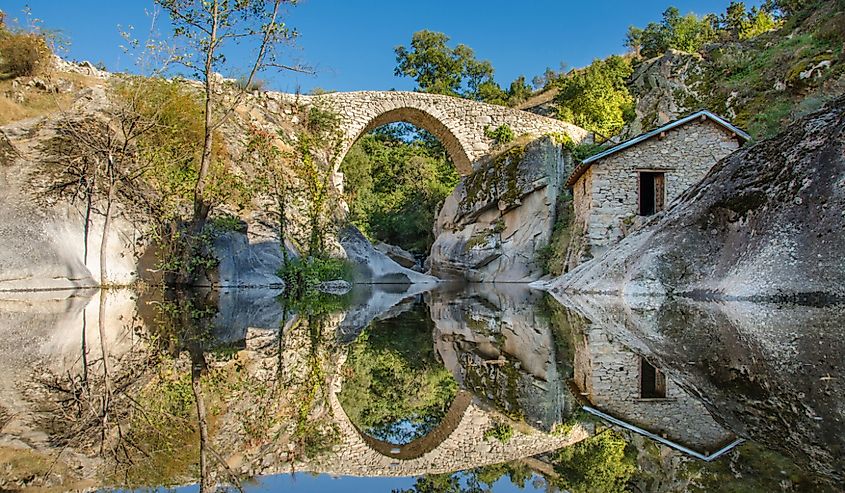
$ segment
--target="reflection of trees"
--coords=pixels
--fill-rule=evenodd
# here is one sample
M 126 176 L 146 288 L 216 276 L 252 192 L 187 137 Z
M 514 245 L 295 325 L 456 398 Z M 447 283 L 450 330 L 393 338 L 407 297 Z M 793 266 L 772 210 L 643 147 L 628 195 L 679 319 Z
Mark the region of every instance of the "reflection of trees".
M 622 435 L 614 431 L 607 430 L 572 446 L 561 449 L 552 455 L 552 463 L 559 476 L 554 482 L 561 488 L 574 493 L 611 493 L 627 491 L 627 487 L 637 470 L 635 463 L 636 453 L 629 445 Z
M 344 369 L 344 385 L 339 397 L 345 411 L 354 424 L 373 437 L 395 443 L 407 443 L 432 431 L 446 414 L 457 392 L 457 384 L 451 374 L 437 359 L 432 340 L 433 323 L 424 308 L 420 306 L 389 320 L 373 322 L 358 338 L 350 349 Z
M 418 478 L 410 489 L 393 490 L 393 493 L 488 493 L 493 491 L 493 484 L 506 476 L 511 483 L 522 490 L 534 476 L 534 472 L 525 464 L 521 462 L 511 462 L 481 467 L 466 471 L 449 474 L 428 475 Z

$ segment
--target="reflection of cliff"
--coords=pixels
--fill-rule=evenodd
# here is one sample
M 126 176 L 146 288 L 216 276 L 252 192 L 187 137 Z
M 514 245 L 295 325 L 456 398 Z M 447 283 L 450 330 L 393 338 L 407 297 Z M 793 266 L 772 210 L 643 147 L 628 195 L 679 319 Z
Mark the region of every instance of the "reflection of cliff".
M 538 304 L 541 294 L 523 286 L 497 285 L 495 289 L 486 285 L 471 285 L 460 292 L 439 289 L 430 295 L 429 306 L 435 325 L 435 346 L 444 363 L 463 386 L 477 395 L 486 398 L 507 414 L 548 430 L 556 423 L 562 422 L 569 413 L 572 403 L 558 371 L 548 317 L 539 312 Z
M 839 481 L 845 476 L 845 464 L 841 458 L 845 447 L 844 409 L 841 397 L 845 388 L 842 383 L 845 347 L 845 310 L 840 306 L 817 307 L 729 302 L 714 303 L 685 300 L 625 300 L 607 296 L 587 297 L 580 296 L 561 299 L 606 332 L 608 339 L 630 348 L 664 371 L 670 384 L 676 382 L 702 402 L 718 422 L 739 435 L 786 453 L 801 464 L 810 466 L 819 473 Z M 590 360 L 601 361 L 601 341 L 595 350 L 591 331 L 587 331 L 588 350 L 598 355 Z M 589 374 L 588 380 L 596 381 L 597 377 Z

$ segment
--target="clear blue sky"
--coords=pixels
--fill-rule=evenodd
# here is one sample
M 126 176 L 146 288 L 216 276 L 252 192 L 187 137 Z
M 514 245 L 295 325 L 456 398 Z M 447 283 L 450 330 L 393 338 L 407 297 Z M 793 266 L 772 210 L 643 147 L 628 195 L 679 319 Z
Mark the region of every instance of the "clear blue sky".
M 462 43 L 474 48 L 477 58 L 491 61 L 496 71 L 496 80 L 503 86 L 522 73 L 530 80 L 548 66 L 557 69 L 562 61 L 570 67 L 584 66 L 595 58 L 623 52 L 624 35 L 630 24 L 641 26 L 658 19 L 667 5 L 675 5 L 684 13 L 723 12 L 730 0 L 563 1 L 445 0 L 410 1 L 388 0 L 304 0 L 289 11 L 288 24 L 300 30 L 301 36 L 295 46 L 287 50 L 293 60 L 317 68 L 316 76 L 286 73 L 265 75 L 272 88 L 292 92 L 299 87 L 304 93 L 315 87 L 331 90 L 359 90 L 412 89 L 413 80 L 393 76 L 395 64 L 393 48 L 401 44 L 407 45 L 413 32 L 424 28 L 444 32 L 452 38 L 452 44 Z M 131 68 L 118 46 L 121 42 L 117 25 L 133 25 L 142 34 L 149 22 L 144 11 L 152 8 L 153 0 L 3 0 L 0 6 L 11 17 L 20 17 L 22 8 L 28 4 L 36 17 L 43 19 L 45 27 L 61 30 L 71 42 L 68 58 L 105 63 L 110 70 L 127 70 Z M 747 5 L 760 4 L 752 0 Z

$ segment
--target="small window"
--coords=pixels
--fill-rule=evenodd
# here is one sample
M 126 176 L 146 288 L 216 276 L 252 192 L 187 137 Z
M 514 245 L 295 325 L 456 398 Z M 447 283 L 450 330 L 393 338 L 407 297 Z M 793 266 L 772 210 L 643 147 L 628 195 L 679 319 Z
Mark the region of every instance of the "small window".
M 665 174 L 662 172 L 639 172 L 639 214 L 643 216 L 649 216 L 657 213 L 664 209 L 665 203 Z
M 640 398 L 666 398 L 666 382 L 665 375 L 660 371 L 641 357 L 640 360 Z

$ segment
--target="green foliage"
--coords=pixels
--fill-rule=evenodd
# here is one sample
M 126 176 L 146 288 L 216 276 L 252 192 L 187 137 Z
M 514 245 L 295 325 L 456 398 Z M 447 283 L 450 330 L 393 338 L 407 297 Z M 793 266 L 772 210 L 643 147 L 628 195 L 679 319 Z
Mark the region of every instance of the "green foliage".
M 235 86 L 239 89 L 244 90 L 248 92 L 263 92 L 267 90 L 267 83 L 265 80 L 258 78 L 254 77 L 251 81 L 248 76 L 239 76 L 235 81 Z
M 433 430 L 445 415 L 458 390 L 457 383 L 451 373 L 438 361 L 432 339 L 433 324 L 423 304 L 390 320 L 373 322 L 356 340 L 350 348 L 345 368 L 347 372 L 340 398 L 345 411 L 355 425 L 372 436 L 396 443 L 406 443 Z
M 637 470 L 634 461 L 626 451 L 627 443 L 622 435 L 612 430 L 607 430 L 576 444 L 562 449 L 554 454 L 552 462 L 556 472 L 561 476 L 555 481 L 562 488 L 574 493 L 614 493 L 627 491 L 626 486 Z
M 494 70 L 489 61 L 479 61 L 470 47 L 460 44 L 453 48 L 446 46 L 450 39 L 446 34 L 427 30 L 414 32 L 409 48 L 400 45 L 394 49 L 397 65 L 394 71 L 395 76 L 412 78 L 417 82 L 417 91 L 462 97 L 492 104 L 514 106 L 526 100 L 531 95 L 531 89 L 524 76 L 520 76 L 512 82 L 507 90 L 502 89 L 493 79 Z
M 294 139 L 283 136 L 292 149 L 286 157 L 290 160 L 294 172 L 296 197 L 299 201 L 298 205 L 305 213 L 305 238 L 300 242 L 305 244 L 307 257 L 326 257 L 326 237 L 337 228 L 338 222 L 334 207 L 339 199 L 331 181 L 334 169 L 334 164 L 339 158 L 343 143 L 343 131 L 340 127 L 340 117 L 330 108 L 314 104 L 304 112 L 304 120 Z
M 398 490 L 394 489 L 392 493 L 491 493 L 494 484 L 506 476 L 512 484 L 523 490 L 534 475 L 531 468 L 523 462 L 519 461 L 505 463 L 496 464 L 475 468 L 470 470 L 448 474 L 427 475 L 418 478 L 410 489 Z
M 558 93 L 554 99 L 560 118 L 602 135 L 609 136 L 619 131 L 623 125 L 634 117 L 634 102 L 627 86 L 627 79 L 632 73 L 631 62 L 629 58 L 614 55 L 603 60 L 596 60 L 589 66 L 557 81 Z
M 432 226 L 444 200 L 452 191 L 459 180 L 459 176 L 441 144 L 432 136 L 424 131 L 414 131 L 406 125 L 390 125 L 381 128 L 361 138 L 346 155 L 341 166 L 345 182 L 345 191 L 350 208 L 349 218 L 364 234 L 373 239 L 396 245 L 414 253 L 426 253 L 434 241 Z
M 149 384 L 145 386 L 135 398 L 138 402 L 143 403 L 143 412 L 133 413 L 127 436 L 129 442 L 143 447 L 144 455 L 139 455 L 128 470 L 125 477 L 115 478 L 118 484 L 125 486 L 174 485 L 180 481 L 184 481 L 191 470 L 199 453 L 197 432 L 194 426 L 185 423 L 195 423 L 195 402 L 191 387 L 190 372 L 178 371 L 168 366 L 162 366 Z
M 502 145 L 510 143 L 515 139 L 515 135 L 511 127 L 506 124 L 502 124 L 494 129 L 490 127 L 485 127 L 484 132 L 485 136 L 493 140 L 496 145 Z
M 235 215 L 227 213 L 222 213 L 212 217 L 210 221 L 210 225 L 215 232 L 239 232 L 246 233 L 246 223 L 239 217 Z
M 335 258 L 312 257 L 302 258 L 297 257 L 289 260 L 279 269 L 279 275 L 284 281 L 287 290 L 285 296 L 295 299 L 300 299 L 304 296 L 313 294 L 319 284 L 326 281 L 341 280 L 352 281 L 352 267 L 347 261 Z
M 513 429 L 511 425 L 503 421 L 496 421 L 491 428 L 485 431 L 483 435 L 485 439 L 494 439 L 499 441 L 504 444 L 507 444 L 513 436 Z
M 759 8 L 753 6 L 749 11 L 743 2 L 732 1 L 722 15 L 708 14 L 700 18 L 691 12 L 681 17 L 678 8 L 670 7 L 663 12 L 661 23 L 651 22 L 643 29 L 633 26 L 629 27 L 625 43 L 635 54 L 648 58 L 661 55 L 669 48 L 691 53 L 700 51 L 706 43 L 719 40 L 746 40 L 776 28 L 781 24 L 775 17 L 776 6 L 769 1 Z
M 537 262 L 543 269 L 544 274 L 550 274 L 558 276 L 564 273 L 566 269 L 566 258 L 572 232 L 572 223 L 574 216 L 572 201 L 564 198 L 560 196 L 556 205 L 556 211 L 555 222 L 549 244 L 539 250 L 537 254 Z
M 413 34 L 409 49 L 404 46 L 395 47 L 397 65 L 394 71 L 396 76 L 410 77 L 415 80 L 419 91 L 478 99 L 480 84 L 492 80 L 493 68 L 489 61 L 476 61 L 473 50 L 466 45 L 460 44 L 453 48 L 446 46 L 450 38 L 443 33 L 421 30 Z
M 698 51 L 707 42 L 716 39 L 716 32 L 714 28 L 715 19 L 711 16 L 699 17 L 692 13 L 682 16 L 677 8 L 669 7 L 663 13 L 661 23 L 651 22 L 643 29 L 630 26 L 625 44 L 635 52 L 647 58 L 660 55 L 670 48 L 688 52 Z
M 150 128 L 136 138 L 138 160 L 146 171 L 143 176 L 145 184 L 151 188 L 148 200 L 154 211 L 153 215 L 162 223 L 178 220 L 191 213 L 194 199 L 194 188 L 198 171 L 204 131 L 203 107 L 199 94 L 193 91 L 181 81 L 129 76 L 122 76 L 113 81 L 112 92 L 117 102 L 128 108 L 143 121 L 151 123 Z M 211 166 L 206 194 L 213 205 L 227 204 L 238 210 L 242 207 L 249 195 L 246 183 L 236 174 L 231 172 L 229 153 L 221 137 L 214 139 Z

